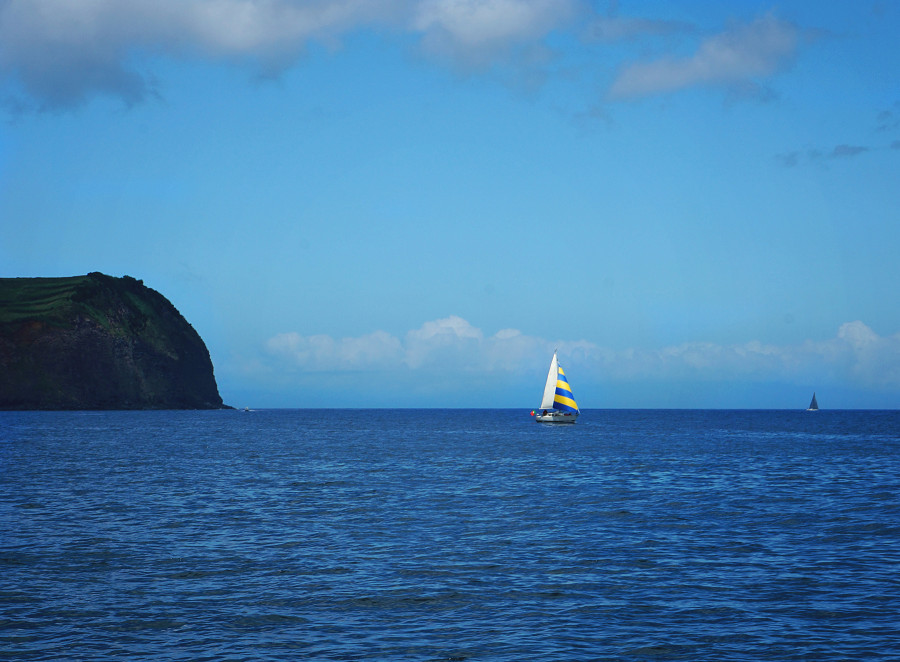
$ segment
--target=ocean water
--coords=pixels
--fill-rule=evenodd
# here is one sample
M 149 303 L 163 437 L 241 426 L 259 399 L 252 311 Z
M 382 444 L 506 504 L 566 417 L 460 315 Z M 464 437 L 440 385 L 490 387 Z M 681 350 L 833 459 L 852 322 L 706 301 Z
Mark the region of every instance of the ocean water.
M 0 412 L 0 658 L 15 660 L 900 660 L 900 413 L 867 411 L 585 411 L 576 426 L 535 425 L 526 411 L 386 410 L 329 411 L 265 410 L 194 412 Z

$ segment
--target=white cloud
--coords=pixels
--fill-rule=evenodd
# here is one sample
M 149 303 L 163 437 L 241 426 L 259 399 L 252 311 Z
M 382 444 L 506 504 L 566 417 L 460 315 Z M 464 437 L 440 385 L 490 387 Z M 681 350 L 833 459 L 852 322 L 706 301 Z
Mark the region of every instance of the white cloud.
M 266 346 L 270 355 L 282 361 L 285 368 L 302 371 L 413 371 L 437 380 L 475 373 L 490 376 L 532 374 L 543 369 L 555 346 L 575 382 L 634 382 L 643 380 L 758 381 L 808 382 L 822 380 L 879 388 L 900 388 L 900 333 L 882 338 L 860 320 L 843 324 L 832 339 L 818 341 L 809 340 L 797 345 L 772 345 L 754 340 L 730 346 L 707 342 L 694 342 L 652 350 L 637 349 L 613 350 L 584 340 L 553 342 L 506 328 L 489 336 L 460 317 L 454 316 L 428 322 L 399 338 L 381 331 L 356 338 L 335 339 L 320 335 L 306 337 L 290 332 L 273 337 Z
M 407 3 L 399 0 L 307 0 L 301 3 L 289 0 L 7 0 L 0 4 L 0 76 L 17 79 L 26 92 L 46 107 L 74 106 L 95 93 L 119 96 L 129 103 L 138 102 L 152 92 L 144 76 L 126 66 L 134 52 L 148 52 L 178 57 L 249 58 L 264 62 L 282 62 L 297 56 L 309 40 L 328 41 L 360 25 L 377 25 L 395 20 Z
M 456 316 L 425 323 L 421 328 L 408 332 L 406 338 L 404 363 L 414 369 L 429 365 L 452 364 L 463 369 L 473 369 L 470 357 L 480 348 L 483 338 L 481 331 L 473 327 L 465 320 Z
M 362 337 L 334 339 L 326 335 L 303 336 L 294 332 L 280 334 L 270 339 L 265 345 L 269 354 L 285 362 L 284 367 L 309 371 L 356 371 L 391 370 L 397 362 L 403 359 L 402 347 L 399 340 L 380 330 Z
M 75 106 L 94 94 L 117 95 L 128 103 L 137 103 L 153 92 L 145 76 L 128 66 L 134 53 L 149 53 L 175 57 L 223 58 L 255 61 L 265 66 L 282 66 L 296 58 L 311 40 L 335 45 L 343 35 L 358 29 L 396 29 L 418 36 L 428 52 L 473 64 L 488 65 L 493 58 L 505 56 L 513 45 L 534 44 L 572 17 L 581 0 L 38 0 L 6 0 L 0 3 L 0 78 L 15 79 L 27 95 L 49 108 Z
M 837 338 L 848 343 L 852 347 L 858 351 L 864 351 L 872 347 L 878 343 L 880 339 L 874 331 L 860 321 L 857 321 L 843 324 L 838 331 Z
M 487 44 L 506 42 L 515 39 L 532 39 L 545 33 L 547 26 L 559 22 L 561 16 L 571 13 L 572 3 L 566 0 L 535 0 L 529 3 L 518 0 L 425 0 L 419 4 L 412 24 L 415 29 L 425 32 L 433 30 L 443 31 L 455 42 L 464 46 L 477 48 Z
M 14 94 L 0 91 L 0 102 L 10 108 L 34 105 L 49 109 L 74 107 L 96 95 L 110 95 L 132 105 L 157 94 L 142 55 L 221 60 L 253 65 L 273 72 L 292 64 L 312 41 L 336 48 L 344 36 L 363 29 L 403 35 L 426 54 L 465 70 L 493 70 L 496 64 L 525 81 L 540 79 L 553 52 L 548 36 L 560 34 L 604 43 L 687 33 L 691 27 L 674 21 L 599 15 L 586 0 L 0 0 L 0 83 Z M 742 85 L 778 72 L 798 49 L 798 31 L 790 24 L 768 16 L 747 25 L 737 26 L 702 43 L 693 57 L 668 58 L 626 66 L 612 88 L 611 98 L 629 98 L 668 92 L 694 85 Z
M 466 338 L 479 340 L 483 337 L 482 332 L 463 319 L 457 316 L 450 317 L 424 323 L 421 328 L 409 332 L 408 337 L 415 342 L 443 342 Z
M 841 325 L 832 351 L 841 356 L 849 369 L 851 378 L 858 383 L 871 384 L 879 386 L 900 386 L 900 334 L 886 337 L 881 337 L 859 320 Z
M 424 0 L 417 4 L 410 26 L 423 35 L 423 47 L 430 53 L 470 66 L 484 66 L 499 57 L 506 57 L 511 50 L 524 45 L 535 46 L 548 33 L 568 23 L 580 12 L 579 0 Z
M 716 86 L 741 87 L 772 75 L 787 65 L 796 53 L 800 40 L 798 29 L 789 23 L 768 15 L 749 24 L 737 25 L 722 33 L 704 40 L 693 55 L 681 58 L 667 57 L 649 62 L 634 63 L 624 68 L 610 90 L 611 98 L 634 98 L 672 92 L 695 86 Z
M 900 388 L 900 333 L 882 338 L 860 320 L 842 324 L 834 338 L 821 341 L 808 340 L 798 345 L 774 345 L 753 341 L 735 345 L 695 342 L 653 350 L 628 350 L 624 352 L 607 352 L 597 366 L 613 379 L 636 380 L 649 378 L 678 380 L 687 378 L 710 381 L 731 380 L 805 382 L 820 380 L 866 387 L 885 388 Z

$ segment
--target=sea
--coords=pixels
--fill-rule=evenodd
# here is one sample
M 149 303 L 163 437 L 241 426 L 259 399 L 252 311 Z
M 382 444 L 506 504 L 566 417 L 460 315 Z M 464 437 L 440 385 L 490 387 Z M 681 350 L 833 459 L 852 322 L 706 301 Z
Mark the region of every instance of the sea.
M 0 412 L 0 658 L 7 660 L 379 660 L 392 661 L 753 660 L 900 660 L 900 411 L 586 410 L 573 427 L 536 424 L 527 410 L 325 410 L 74 412 Z

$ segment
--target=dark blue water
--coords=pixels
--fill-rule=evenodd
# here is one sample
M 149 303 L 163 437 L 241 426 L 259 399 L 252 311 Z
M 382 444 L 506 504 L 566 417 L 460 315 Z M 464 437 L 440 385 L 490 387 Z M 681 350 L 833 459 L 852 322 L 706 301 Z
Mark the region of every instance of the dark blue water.
M 525 411 L 272 411 L 0 413 L 0 658 L 19 660 L 900 660 L 900 412 L 644 411 L 587 411 L 576 426 L 535 425 Z

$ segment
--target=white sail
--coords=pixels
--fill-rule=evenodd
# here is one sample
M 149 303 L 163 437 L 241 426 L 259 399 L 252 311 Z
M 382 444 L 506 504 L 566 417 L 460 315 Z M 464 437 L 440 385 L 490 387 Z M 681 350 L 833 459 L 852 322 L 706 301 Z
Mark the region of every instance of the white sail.
M 540 407 L 542 409 L 552 409 L 554 406 L 554 401 L 558 376 L 558 364 L 557 353 L 554 352 L 547 378 Z

